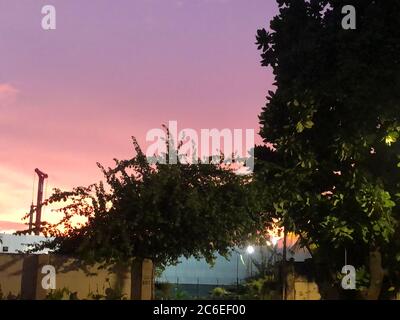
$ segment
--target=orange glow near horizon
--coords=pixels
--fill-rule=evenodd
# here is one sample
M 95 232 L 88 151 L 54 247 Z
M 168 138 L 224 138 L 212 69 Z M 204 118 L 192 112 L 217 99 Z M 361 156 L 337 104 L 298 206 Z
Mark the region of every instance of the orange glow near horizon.
M 283 238 L 284 234 L 284 229 L 283 225 L 281 228 L 278 224 L 279 220 L 274 218 L 273 221 L 274 222 L 272 226 L 271 227 L 266 229 L 266 241 L 268 246 L 276 246 L 279 240 Z
M 272 70 L 260 67 L 260 53 L 254 43 L 257 30 L 261 27 L 268 27 L 268 23 L 278 11 L 277 2 L 264 0 L 240 1 L 168 1 L 162 0 L 142 1 L 120 0 L 117 6 L 106 0 L 96 1 L 95 11 L 92 1 L 64 0 L 51 0 L 62 20 L 55 31 L 48 32 L 40 28 L 42 1 L 22 1 L 3 0 L 6 10 L 0 10 L 0 23 L 2 52 L 0 86 L 0 232 L 28 229 L 20 219 L 29 211 L 32 199 L 33 171 L 37 166 L 49 175 L 47 191 L 48 197 L 54 188 L 65 190 L 98 182 L 103 176 L 95 162 L 100 162 L 106 167 L 113 165 L 113 158 L 129 160 L 134 152 L 130 137 L 135 136 L 141 146 L 146 147 L 146 133 L 153 128 L 158 128 L 172 120 L 177 121 L 180 129 L 192 128 L 198 132 L 203 128 L 259 130 L 258 116 L 266 102 L 265 95 L 270 90 L 275 90 Z M 58 215 L 44 207 L 41 219 L 56 223 Z M 262 143 L 262 139 L 256 135 L 256 143 Z

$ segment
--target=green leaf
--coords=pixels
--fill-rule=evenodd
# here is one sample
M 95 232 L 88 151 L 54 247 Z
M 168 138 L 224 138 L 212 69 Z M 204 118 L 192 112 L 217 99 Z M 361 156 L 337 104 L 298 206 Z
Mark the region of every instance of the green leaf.
M 399 136 L 399 134 L 397 132 L 393 131 L 389 133 L 385 138 L 385 143 L 390 146 L 391 144 L 396 142 Z
M 307 120 L 304 125 L 305 128 L 309 129 L 313 127 L 314 126 L 314 122 L 311 120 Z
M 300 122 L 298 122 L 296 126 L 296 130 L 299 134 L 300 133 L 304 130 L 304 127 L 302 123 Z

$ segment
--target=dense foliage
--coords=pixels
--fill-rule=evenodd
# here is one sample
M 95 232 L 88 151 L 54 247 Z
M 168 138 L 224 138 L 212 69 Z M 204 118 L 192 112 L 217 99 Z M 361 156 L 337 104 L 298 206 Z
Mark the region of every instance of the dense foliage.
M 245 241 L 255 226 L 251 216 L 251 195 L 248 190 L 248 177 L 235 174 L 228 166 L 198 163 L 190 164 L 177 163 L 173 164 L 158 162 L 154 164 L 150 163 L 136 141 L 133 140 L 136 154 L 132 159 L 120 161 L 115 159 L 115 168 L 106 168 L 98 164 L 104 175 L 105 181 L 85 187 L 78 187 L 70 191 L 56 190 L 47 203 L 66 203 L 58 210 L 64 213 L 64 219 L 58 224 L 45 226 L 42 231 L 57 238 L 49 245 L 60 253 L 79 255 L 87 261 L 112 263 L 129 261 L 133 258 L 150 258 L 159 266 L 171 263 L 176 263 L 179 257 L 204 257 L 208 262 L 212 262 L 215 254 L 228 255 L 231 248 Z M 87 223 L 78 225 L 73 223 L 76 216 L 84 217 Z
M 258 30 L 257 45 L 261 51 L 262 65 L 272 68 L 275 78 L 276 92 L 269 91 L 268 101 L 260 116 L 261 136 L 276 149 L 258 147 L 256 152 L 257 178 L 264 193 L 264 207 L 271 215 L 281 219 L 287 228 L 301 236 L 301 243 L 309 249 L 320 270 L 320 288 L 325 297 L 338 297 L 340 289 L 338 274 L 345 263 L 345 252 L 347 252 L 347 264 L 352 264 L 357 268 L 359 297 L 374 299 L 399 286 L 400 238 L 399 219 L 400 191 L 400 145 L 398 141 L 400 130 L 400 4 L 397 0 L 372 1 L 310 0 L 279 0 L 279 14 L 271 21 L 270 31 Z M 352 3 L 356 9 L 356 30 L 342 29 L 342 7 Z

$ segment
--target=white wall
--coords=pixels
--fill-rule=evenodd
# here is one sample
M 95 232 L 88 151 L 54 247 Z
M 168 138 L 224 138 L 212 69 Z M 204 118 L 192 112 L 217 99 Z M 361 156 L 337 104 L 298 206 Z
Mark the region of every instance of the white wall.
M 0 254 L 5 253 L 19 253 L 19 250 L 23 252 L 32 247 L 28 245 L 31 245 L 35 243 L 39 243 L 44 240 L 52 238 L 46 238 L 42 236 L 30 235 L 14 235 L 10 234 L 0 233 Z M 34 252 L 38 254 L 41 253 L 48 253 L 48 250 L 44 250 L 39 252 Z M 9 247 L 7 252 L 4 251 L 4 247 Z

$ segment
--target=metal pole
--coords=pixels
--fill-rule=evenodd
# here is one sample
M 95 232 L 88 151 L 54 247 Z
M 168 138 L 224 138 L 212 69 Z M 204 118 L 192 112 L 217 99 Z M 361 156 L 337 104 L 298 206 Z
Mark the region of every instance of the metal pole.
M 197 294 L 197 298 L 199 298 L 199 278 L 197 278 L 197 289 L 196 287 Z
M 31 205 L 29 216 L 29 234 L 31 234 L 33 229 L 33 216 L 35 211 L 33 203 Z
M 236 275 L 237 277 L 236 276 L 237 280 L 236 278 L 237 289 L 239 286 L 239 255 L 237 251 L 236 255 L 237 253 L 236 266 Z
M 39 178 L 38 187 L 37 202 L 36 211 L 35 230 L 35 235 L 39 235 L 40 231 L 41 223 L 41 212 L 43 196 L 43 190 L 44 180 L 49 176 L 36 168 L 35 171 L 37 174 Z

